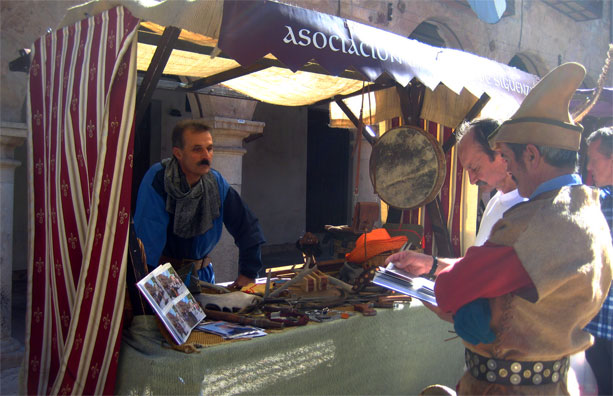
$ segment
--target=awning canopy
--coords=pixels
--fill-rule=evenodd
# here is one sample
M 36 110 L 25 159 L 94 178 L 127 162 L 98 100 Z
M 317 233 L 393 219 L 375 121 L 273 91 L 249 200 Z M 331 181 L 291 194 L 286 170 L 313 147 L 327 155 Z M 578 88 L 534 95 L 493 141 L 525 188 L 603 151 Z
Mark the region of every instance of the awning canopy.
M 295 106 L 312 104 L 339 95 L 346 95 L 361 90 L 364 82 L 407 85 L 415 78 L 429 88 L 431 97 L 436 93 L 437 87 L 444 86 L 445 95 L 462 95 L 467 98 L 466 110 L 485 92 L 493 98 L 483 112 L 503 118 L 511 114 L 538 80 L 535 76 L 506 65 L 464 51 L 434 47 L 379 29 L 339 17 L 267 0 L 248 1 L 170 0 L 155 2 L 148 0 L 111 2 L 103 0 L 91 2 L 71 9 L 62 24 L 66 25 L 120 3 L 143 22 L 139 33 L 138 70 L 144 70 L 148 68 L 160 36 L 166 26 L 174 26 L 183 29 L 163 73 L 202 79 L 184 89 L 195 89 L 219 83 L 252 98 L 274 104 Z M 232 77 L 220 82 L 218 77 L 222 75 Z
M 590 110 L 587 115 L 598 118 L 613 118 L 613 87 L 604 87 L 599 96 L 598 100 Z M 578 89 L 572 99 L 570 105 L 570 109 L 577 109 L 592 97 L 597 89 L 593 88 L 591 89 Z
M 385 73 L 404 87 L 415 77 L 433 91 L 440 82 L 458 95 L 463 87 L 477 97 L 486 91 L 491 97 L 503 95 L 513 97 L 519 104 L 537 81 L 537 77 L 512 67 L 462 51 L 435 47 L 376 28 L 338 17 L 270 1 L 245 2 L 225 1 L 218 48 L 244 66 L 252 64 L 262 57 L 270 53 L 294 71 L 313 59 L 331 74 L 337 76 L 349 69 L 355 69 L 371 81 L 375 81 Z

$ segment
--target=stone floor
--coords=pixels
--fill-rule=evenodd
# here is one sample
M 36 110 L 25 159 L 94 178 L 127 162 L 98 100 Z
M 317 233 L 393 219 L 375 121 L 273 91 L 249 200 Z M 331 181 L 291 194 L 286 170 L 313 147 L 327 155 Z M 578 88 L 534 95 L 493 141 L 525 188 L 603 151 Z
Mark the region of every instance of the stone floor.
M 5 396 L 9 396 L 18 395 L 19 393 L 18 381 L 19 377 L 20 367 L 16 367 L 1 371 L 0 382 L 0 395 Z
M 4 352 L 1 357 L 0 378 L 0 395 L 5 396 L 14 395 L 18 395 L 18 383 L 21 361 L 24 351 L 23 347 L 25 340 L 25 324 L 27 285 L 25 274 L 15 274 L 13 281 L 12 298 L 11 302 L 12 308 L 12 317 L 11 321 L 12 329 L 12 336 L 20 348 L 9 353 Z

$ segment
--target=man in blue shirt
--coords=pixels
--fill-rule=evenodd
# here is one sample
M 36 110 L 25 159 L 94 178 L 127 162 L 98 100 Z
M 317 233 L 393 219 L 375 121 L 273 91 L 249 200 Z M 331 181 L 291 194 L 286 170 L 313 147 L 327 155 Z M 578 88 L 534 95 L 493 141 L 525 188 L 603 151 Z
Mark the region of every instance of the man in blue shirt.
M 585 328 L 596 338 L 593 346 L 586 350 L 586 357 L 595 375 L 600 395 L 613 395 L 612 377 L 613 367 L 612 360 L 613 347 L 612 343 L 613 337 L 613 294 L 610 289 L 607 297 L 598 315 Z M 609 225 L 613 238 L 613 197 L 612 193 L 613 185 L 613 127 L 605 127 L 594 132 L 587 138 L 588 148 L 588 162 L 587 169 L 592 173 L 594 184 L 601 189 L 600 199 L 602 211 Z
M 192 292 L 199 292 L 197 278 L 210 283 L 215 283 L 213 266 L 206 258 L 218 242 L 224 225 L 234 238 L 239 250 L 239 273 L 233 286 L 242 287 L 253 282 L 262 266 L 260 246 L 265 240 L 257 219 L 243 202 L 237 191 L 232 188 L 219 172 L 211 168 L 213 153 L 213 141 L 210 127 L 196 120 L 184 120 L 177 124 L 172 133 L 173 156 L 153 165 L 146 173 L 139 188 L 134 219 L 136 235 L 143 242 L 149 268 L 168 262 L 172 264 Z

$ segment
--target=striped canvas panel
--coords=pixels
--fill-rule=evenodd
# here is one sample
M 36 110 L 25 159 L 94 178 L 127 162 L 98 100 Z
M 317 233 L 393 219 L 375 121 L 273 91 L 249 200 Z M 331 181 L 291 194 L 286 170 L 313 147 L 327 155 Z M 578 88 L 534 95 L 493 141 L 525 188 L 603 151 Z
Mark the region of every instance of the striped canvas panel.
M 31 394 L 113 394 L 117 363 L 125 284 L 125 273 L 132 170 L 133 120 L 136 83 L 136 29 L 139 21 L 120 6 L 46 35 L 36 41 L 33 47 L 28 96 L 30 212 L 28 306 L 26 320 L 26 393 Z

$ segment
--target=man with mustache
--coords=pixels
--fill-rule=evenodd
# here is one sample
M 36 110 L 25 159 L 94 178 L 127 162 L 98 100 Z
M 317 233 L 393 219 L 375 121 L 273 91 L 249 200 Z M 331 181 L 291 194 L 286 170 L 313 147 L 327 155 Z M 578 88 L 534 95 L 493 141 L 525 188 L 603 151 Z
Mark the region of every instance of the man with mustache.
M 489 138 L 490 146 L 500 152 L 507 165 L 507 169 L 515 178 L 520 195 L 530 199 L 509 209 L 494 226 L 485 244 L 469 248 L 463 259 L 452 262 L 442 259 L 439 264 L 429 256 L 407 251 L 391 255 L 387 261 L 415 275 L 428 273 L 437 275 L 434 289 L 438 306 L 430 306 L 441 318 L 453 322 L 457 333 L 464 340 L 467 369 L 457 385 L 458 394 L 552 394 L 579 394 L 578 386 L 573 387 L 568 381 L 569 356 L 586 349 L 593 343 L 593 338 L 584 328 L 599 311 L 611 286 L 613 248 L 609 227 L 601 211 L 598 190 L 584 185 L 575 171 L 581 139 L 582 126 L 574 122 L 569 113 L 569 101 L 585 76 L 585 68 L 577 63 L 567 63 L 558 67 L 545 76 L 528 94 L 515 114 L 501 125 Z
M 213 153 L 213 140 L 210 128 L 198 120 L 183 120 L 176 125 L 172 133 L 173 156 L 153 165 L 146 173 L 139 188 L 134 219 L 136 235 L 142 242 L 145 250 L 147 262 L 151 268 L 169 261 L 192 292 L 199 293 L 198 279 L 211 283 L 215 282 L 214 269 L 207 256 L 219 241 L 224 226 L 234 238 L 239 250 L 239 273 L 233 286 L 239 288 L 253 282 L 262 266 L 260 246 L 265 240 L 257 219 L 244 203 L 239 195 L 217 171 L 211 168 Z
M 485 243 L 493 226 L 502 216 L 507 209 L 524 200 L 519 194 L 516 188 L 516 183 L 506 169 L 506 163 L 498 152 L 491 149 L 487 139 L 501 123 L 488 117 L 470 122 L 463 123 L 456 132 L 458 139 L 457 147 L 459 160 L 469 176 L 470 183 L 478 185 L 485 192 L 497 189 L 496 193 L 489 201 L 484 211 L 476 237 L 474 245 L 479 246 Z

